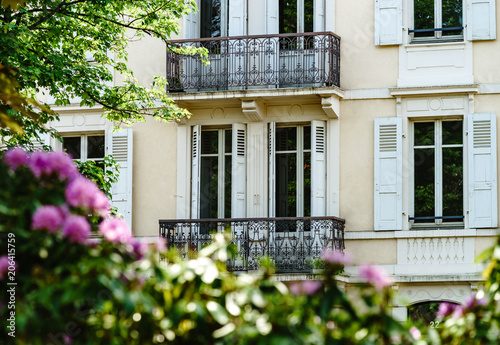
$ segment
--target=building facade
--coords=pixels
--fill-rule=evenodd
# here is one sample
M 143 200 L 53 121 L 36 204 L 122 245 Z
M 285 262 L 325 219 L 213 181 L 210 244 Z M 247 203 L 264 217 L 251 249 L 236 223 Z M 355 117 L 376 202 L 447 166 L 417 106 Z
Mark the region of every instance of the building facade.
M 58 109 L 62 120 L 54 126 L 63 133 L 65 148 L 73 150 L 80 159 L 95 159 L 111 152 L 121 165 L 122 175 L 114 190 L 114 202 L 130 223 L 135 236 L 150 240 L 157 238 L 159 220 L 165 220 L 162 230 L 166 236 L 183 235 L 195 228 L 201 244 L 212 228 L 207 219 L 225 219 L 214 227 L 227 228 L 244 240 L 236 243 L 245 254 L 233 263 L 238 269 L 251 269 L 252 249 L 258 254 L 273 246 L 276 261 L 290 270 L 282 279 L 300 279 L 307 277 L 305 255 L 296 252 L 306 241 L 309 253 L 322 244 L 342 248 L 354 257 L 354 266 L 348 268 L 342 278 L 347 285 L 356 283 L 356 264 L 369 263 L 383 266 L 395 278 L 395 286 L 407 301 L 393 309 L 398 318 L 406 319 L 407 306 L 430 301 L 462 302 L 472 291 L 480 288 L 482 266 L 473 259 L 491 244 L 498 231 L 498 206 L 497 115 L 500 111 L 500 43 L 497 37 L 500 9 L 495 0 L 373 0 L 352 1 L 330 0 L 196 0 L 200 11 L 184 18 L 179 36 L 173 38 L 174 45 L 207 47 L 211 64 L 205 66 L 199 59 L 166 53 L 163 43 L 148 38 L 131 44 L 129 59 L 139 80 L 147 84 L 155 74 L 167 76 L 170 94 L 179 106 L 187 108 L 193 116 L 174 123 L 146 121 L 116 133 L 101 116 L 101 109 L 83 109 L 76 104 Z

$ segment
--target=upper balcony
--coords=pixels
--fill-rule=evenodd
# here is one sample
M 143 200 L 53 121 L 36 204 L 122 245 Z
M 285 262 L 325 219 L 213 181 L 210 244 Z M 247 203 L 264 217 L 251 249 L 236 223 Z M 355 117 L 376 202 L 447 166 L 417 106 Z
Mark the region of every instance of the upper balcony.
M 184 40 L 173 40 L 172 45 L 202 47 L 207 48 L 209 64 L 205 66 L 199 56 L 182 55 L 167 51 L 167 69 L 168 91 L 173 92 L 192 92 L 207 91 L 307 87 L 340 86 L 340 37 L 330 32 L 313 33 L 225 37 Z

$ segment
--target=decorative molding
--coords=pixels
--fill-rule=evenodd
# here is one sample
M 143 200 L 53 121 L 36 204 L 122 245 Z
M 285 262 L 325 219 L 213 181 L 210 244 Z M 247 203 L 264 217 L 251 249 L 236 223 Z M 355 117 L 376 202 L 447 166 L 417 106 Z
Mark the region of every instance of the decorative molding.
M 444 86 L 412 87 L 403 87 L 389 88 L 390 94 L 395 97 L 397 96 L 406 97 L 418 96 L 437 95 L 462 94 L 479 93 L 479 84 L 469 84 L 467 85 L 454 85 Z

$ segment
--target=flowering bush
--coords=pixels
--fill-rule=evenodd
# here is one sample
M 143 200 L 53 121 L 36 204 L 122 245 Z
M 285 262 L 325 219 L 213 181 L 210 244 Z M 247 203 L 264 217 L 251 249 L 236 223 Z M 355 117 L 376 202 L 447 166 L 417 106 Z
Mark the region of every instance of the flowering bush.
M 273 266 L 263 259 L 261 271 L 250 275 L 244 274 L 236 276 L 227 272 L 224 263 L 227 259 L 227 242 L 220 234 L 215 237 L 215 243 L 201 250 L 197 259 L 183 261 L 172 251 L 165 252 L 163 242 L 151 247 L 134 239 L 124 221 L 109 215 L 109 202 L 96 185 L 80 175 L 69 157 L 60 152 L 28 154 L 20 149 L 11 149 L 0 160 L 0 194 L 3 198 L 0 207 L 0 281 L 4 287 L 0 292 L 0 314 L 7 324 L 0 334 L 0 343 L 33 344 L 196 344 L 467 344 L 498 344 L 499 334 L 500 269 L 496 263 L 500 258 L 500 242 L 490 254 L 494 263 L 486 272 L 488 280 L 485 291 L 469 298 L 463 306 L 441 305 L 438 315 L 443 321 L 442 329 L 420 328 L 397 321 L 391 317 L 392 281 L 382 269 L 372 266 L 361 266 L 359 274 L 362 283 L 347 294 L 335 280 L 335 276 L 351 259 L 339 252 L 325 251 L 322 256 L 323 265 L 322 280 L 296 282 L 288 286 L 273 279 Z M 157 257 L 160 250 L 169 264 L 160 264 Z

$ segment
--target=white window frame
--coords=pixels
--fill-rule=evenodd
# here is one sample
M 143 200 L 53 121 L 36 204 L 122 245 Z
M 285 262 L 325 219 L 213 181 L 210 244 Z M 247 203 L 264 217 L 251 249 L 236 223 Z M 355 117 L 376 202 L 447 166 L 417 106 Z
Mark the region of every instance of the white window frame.
M 441 31 L 434 31 L 434 37 L 431 36 L 427 37 L 414 37 L 414 33 L 410 33 L 410 39 L 412 43 L 421 43 L 444 42 L 455 42 L 464 40 L 464 31 L 465 15 L 466 9 L 462 1 L 462 34 L 458 35 L 443 36 Z M 434 0 L 434 28 L 442 28 L 442 0 Z M 415 0 L 410 0 L 409 3 L 410 23 L 410 27 L 412 31 L 414 28 L 414 14 L 415 16 L 414 4 Z
M 465 144 L 467 139 L 464 118 L 460 116 L 448 116 L 436 118 L 425 118 L 411 119 L 409 124 L 410 130 L 410 157 L 412 169 L 410 191 L 411 192 L 410 203 L 411 216 L 415 217 L 415 204 L 414 206 L 415 197 L 414 150 L 417 148 L 434 148 L 434 165 L 435 169 L 434 178 L 434 187 L 435 217 L 443 216 L 443 177 L 442 154 L 442 149 L 448 147 L 462 147 L 462 152 L 463 189 L 462 200 L 463 214 L 464 218 L 462 221 L 444 222 L 440 219 L 436 219 L 432 221 L 421 223 L 410 222 L 410 228 L 432 227 L 437 226 L 451 227 L 455 228 L 464 226 L 466 209 L 466 198 L 467 192 L 465 180 L 466 176 L 465 171 L 467 170 Z M 421 122 L 432 122 L 435 124 L 434 145 L 418 146 L 414 146 L 414 124 Z M 442 123 L 448 121 L 462 121 L 462 144 L 452 144 L 442 145 Z
M 103 162 L 106 155 L 106 137 L 105 132 L 86 132 L 85 134 L 79 133 L 64 133 L 61 138 L 76 137 L 80 137 L 80 158 L 78 159 L 75 158 L 74 160 L 82 162 L 90 161 Z M 104 153 L 102 158 L 87 158 L 88 150 L 88 138 L 94 136 L 102 136 L 104 140 Z M 61 143 L 61 150 L 63 147 L 63 143 Z
M 210 154 L 202 153 L 200 146 L 200 168 L 202 158 L 207 157 L 217 157 L 218 163 L 218 172 L 217 205 L 217 210 L 218 218 L 229 218 L 225 213 L 225 183 L 226 157 L 232 157 L 233 145 L 231 145 L 231 152 L 226 154 L 225 149 L 225 135 L 228 130 L 232 131 L 232 128 L 205 128 L 201 130 L 201 136 L 205 132 L 217 132 L 218 138 L 218 144 L 217 153 Z M 200 182 L 201 180 L 201 172 L 200 174 Z M 231 202 L 232 205 L 232 199 Z M 201 206 L 200 209 L 201 212 Z

